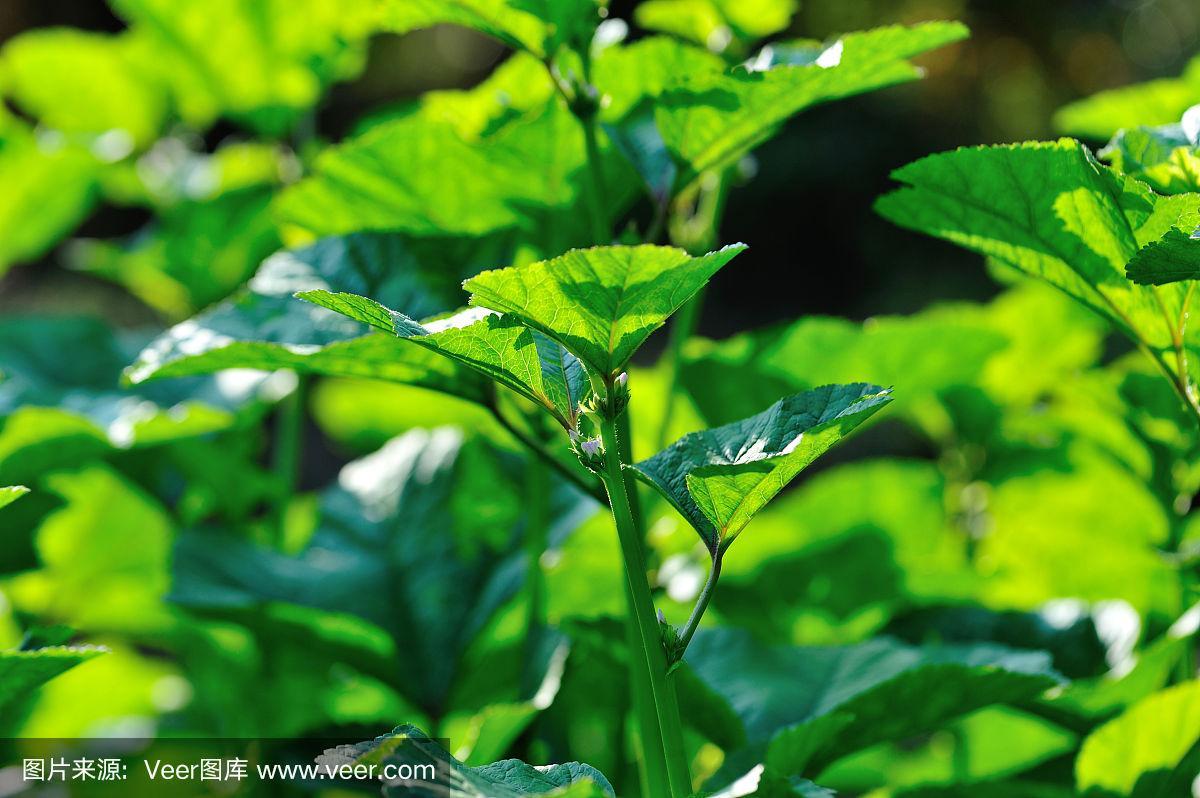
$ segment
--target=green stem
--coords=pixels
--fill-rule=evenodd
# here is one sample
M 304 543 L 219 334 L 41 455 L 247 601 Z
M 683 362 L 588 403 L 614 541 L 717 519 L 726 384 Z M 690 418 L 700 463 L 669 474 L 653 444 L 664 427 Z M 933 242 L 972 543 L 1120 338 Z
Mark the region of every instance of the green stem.
M 277 413 L 272 468 L 279 482 L 280 489 L 275 512 L 276 545 L 282 548 L 285 544 L 287 511 L 297 488 L 302 451 L 302 442 L 310 376 L 298 373 L 296 388 L 279 403 Z
M 538 456 L 528 458 L 525 471 L 525 513 L 526 519 L 524 540 L 527 562 L 526 588 L 528 604 L 522 696 L 532 697 L 539 688 L 539 675 L 534 664 L 539 661 L 541 645 L 547 629 L 545 586 L 541 565 L 541 559 L 549 544 L 550 510 L 549 506 L 550 476 L 546 465 Z
M 643 746 L 648 768 L 655 766 L 656 759 L 666 771 L 670 798 L 687 798 L 691 793 L 691 778 L 684 746 L 678 703 L 667 668 L 666 654 L 662 641 L 657 617 L 647 580 L 641 535 L 635 521 L 627 490 L 620 457 L 621 447 L 613 420 L 605 417 L 601 422 L 601 436 L 604 449 L 604 470 L 602 478 L 609 497 L 623 557 L 631 613 L 637 632 L 637 639 L 631 653 L 632 666 L 645 669 L 660 733 L 656 740 L 642 728 Z
M 690 616 L 681 633 L 677 657 L 681 658 L 692 638 L 710 602 L 719 578 L 722 560 L 722 555 L 718 552 L 713 558 L 709 574 Z

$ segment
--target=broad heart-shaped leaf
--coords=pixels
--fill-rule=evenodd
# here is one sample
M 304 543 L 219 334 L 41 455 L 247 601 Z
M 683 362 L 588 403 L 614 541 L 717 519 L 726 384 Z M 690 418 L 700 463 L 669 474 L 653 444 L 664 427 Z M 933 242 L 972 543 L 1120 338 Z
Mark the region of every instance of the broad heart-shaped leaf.
M 714 556 L 724 551 L 751 519 L 805 467 L 890 401 L 890 389 L 863 383 L 844 385 L 829 385 L 783 398 L 759 414 L 728 425 L 686 435 L 658 454 L 631 467 L 636 474 L 657 490 L 690 521 Z
M 363 233 L 323 239 L 310 246 L 277 254 L 266 260 L 244 293 L 170 329 L 143 350 L 126 374 L 134 384 L 157 378 L 205 374 L 232 368 L 274 370 L 287 368 L 306 373 L 386 379 L 426 387 L 481 402 L 485 394 L 484 382 L 450 362 L 383 336 L 367 334 L 369 329 L 340 315 L 293 300 L 294 292 L 318 289 L 364 293 L 407 307 L 422 316 L 446 311 L 458 300 L 458 262 L 504 249 L 445 239 L 415 239 L 396 234 Z
M 450 689 L 459 673 L 463 652 L 498 610 L 520 589 L 528 562 L 522 551 L 521 485 L 515 482 L 520 465 L 480 441 L 468 441 L 453 428 L 414 430 L 395 439 L 376 452 L 344 467 L 336 485 L 321 494 L 319 525 L 306 549 L 294 556 L 255 546 L 227 534 L 199 532 L 184 536 L 176 549 L 173 600 L 192 607 L 235 608 L 280 601 L 358 616 L 389 632 L 402 656 L 394 684 L 410 701 L 436 716 L 444 714 Z M 580 509 L 592 506 L 578 493 L 563 487 L 552 494 L 552 535 L 558 525 L 578 523 Z
M 1200 682 L 1188 681 L 1149 696 L 1119 716 L 1094 731 L 1084 742 L 1076 762 L 1077 787 L 1082 791 L 1097 787 L 1119 795 L 1143 796 L 1187 794 L 1163 788 L 1200 739 Z M 1178 786 L 1189 788 L 1195 776 L 1194 770 L 1178 781 Z
M 935 730 L 948 721 L 990 704 L 1017 702 L 1032 698 L 1062 681 L 1042 652 L 1019 651 L 991 644 L 910 646 L 885 637 L 845 647 L 764 646 L 744 630 L 728 628 L 698 630 L 684 659 L 709 687 L 725 698 L 744 721 L 754 753 L 779 775 L 814 774 L 836 758 L 879 742 L 902 739 Z
M 0 651 L 0 711 L 10 709 L 13 704 L 28 697 L 33 689 L 74 667 L 105 652 L 104 648 L 89 646 L 55 646 L 30 650 L 18 650 Z
M 437 742 L 413 726 L 402 726 L 372 741 L 329 749 L 316 759 L 319 765 L 336 768 L 349 764 L 407 765 L 415 777 L 409 780 L 384 782 L 384 795 L 417 798 L 514 798 L 542 796 L 560 798 L 612 798 L 616 795 L 607 779 L 595 768 L 578 762 L 536 767 L 514 759 L 504 760 L 481 767 L 468 767 L 456 759 Z M 427 769 L 432 769 L 433 779 L 426 775 Z
M 337 294 L 324 291 L 307 291 L 296 294 L 300 298 L 411 342 L 466 366 L 508 387 L 546 409 L 567 429 L 576 429 L 579 403 L 591 388 L 580 362 L 560 345 L 524 325 L 514 317 L 474 308 L 423 325 L 368 298 L 346 293 Z
M 969 33 L 962 24 L 949 22 L 931 22 L 909 27 L 894 26 L 845 35 L 827 47 L 811 64 L 799 66 L 784 65 L 757 72 L 740 67 L 726 74 L 705 73 L 683 79 L 678 86 L 662 95 L 655 117 L 665 143 L 681 165 L 676 187 L 683 188 L 704 171 L 729 165 L 775 134 L 781 123 L 797 112 L 820 103 L 916 79 L 922 74 L 907 59 L 931 49 L 965 38 Z
M 485 272 L 466 280 L 463 287 L 472 292 L 471 304 L 511 314 L 563 345 L 599 377 L 618 374 L 641 344 L 710 279 L 714 273 L 747 247 L 737 243 L 700 257 L 691 257 L 681 249 L 650 245 L 598 247 L 574 250 L 550 260 Z
M 1200 101 L 1200 55 L 1190 61 L 1180 77 L 1160 79 L 1105 91 L 1063 107 L 1055 115 L 1054 122 L 1057 129 L 1066 134 L 1104 141 L 1122 129 L 1130 129 L 1142 125 L 1152 126 L 1167 125 L 1177 122 L 1186 109 Z
M 384 28 L 401 32 L 447 23 L 472 28 L 493 37 L 514 48 L 525 50 L 540 58 L 552 57 L 559 45 L 565 43 L 584 45 L 590 42 L 590 33 L 600 21 L 598 3 L 594 0 L 388 0 L 381 7 L 380 15 Z
M 877 200 L 877 211 L 896 224 L 948 240 L 1043 279 L 1101 315 L 1134 340 L 1143 344 L 1168 372 L 1175 373 L 1177 359 L 1175 348 L 1186 321 L 1190 294 L 1183 284 L 1160 288 L 1136 286 L 1125 277 L 1125 268 L 1141 249 L 1178 229 L 1190 233 L 1200 222 L 1200 195 L 1157 196 L 1141 183 L 1102 166 L 1079 142 L 1066 139 L 1053 142 L 962 149 L 930 156 L 895 171 L 894 178 L 908 185 Z
M 12 486 L 0 488 L 0 509 L 14 502 L 29 492 L 29 489 L 23 486 Z

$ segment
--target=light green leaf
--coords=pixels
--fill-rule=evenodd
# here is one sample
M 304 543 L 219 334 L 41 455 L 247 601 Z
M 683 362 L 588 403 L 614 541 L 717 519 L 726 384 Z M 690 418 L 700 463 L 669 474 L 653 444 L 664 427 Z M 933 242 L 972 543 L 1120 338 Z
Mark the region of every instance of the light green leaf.
M 539 58 L 552 57 L 561 44 L 584 46 L 590 42 L 591 34 L 600 20 L 598 3 L 594 0 L 389 0 L 381 8 L 381 21 L 386 29 L 398 32 L 430 27 L 439 24 L 454 24 L 474 29 L 493 37 L 514 48 L 526 50 Z
M 105 652 L 104 648 L 89 646 L 55 646 L 41 649 L 0 651 L 0 710 L 9 709 L 16 702 L 29 697 L 31 691 L 62 673 Z
M 575 211 L 583 200 L 586 153 L 582 128 L 556 96 L 541 106 L 480 139 L 466 137 L 456 125 L 419 115 L 389 121 L 324 152 L 316 161 L 313 174 L 282 193 L 276 209 L 283 220 L 319 235 L 340 234 L 364 230 L 396 230 L 422 235 L 478 235 L 511 228 L 534 230 L 544 214 L 557 213 L 569 226 L 566 210 Z M 623 207 L 622 181 L 613 177 L 605 181 L 615 214 Z M 410 168 L 415 162 L 423 165 L 419 171 Z
M 1085 740 L 1076 761 L 1077 786 L 1082 790 L 1099 787 L 1124 795 L 1150 795 L 1179 793 L 1156 792 L 1148 788 L 1151 781 L 1166 781 L 1200 739 L 1200 682 L 1190 681 L 1162 691 L 1143 700 L 1120 716 L 1100 727 Z M 1183 774 L 1188 787 L 1194 774 Z
M 29 489 L 23 486 L 0 487 L 0 509 L 14 502 L 29 492 Z
M 1102 92 L 1064 107 L 1055 114 L 1054 126 L 1063 133 L 1092 139 L 1105 140 L 1122 128 L 1134 128 L 1140 125 L 1167 125 L 1177 122 L 1185 110 L 1200 101 L 1200 56 L 1191 60 L 1180 77 L 1155 80 Z
M 1170 230 L 1159 240 L 1148 244 L 1136 253 L 1127 266 L 1127 277 L 1136 283 L 1144 285 L 1160 285 L 1187 280 L 1200 279 L 1200 226 L 1195 232 L 1190 234 L 1176 228 Z
M 47 127 L 70 134 L 104 135 L 107 141 L 99 143 L 108 160 L 115 160 L 151 143 L 158 135 L 167 113 L 166 95 L 160 87 L 140 74 L 130 57 L 128 36 L 112 36 L 67 28 L 40 28 L 23 33 L 7 42 L 0 54 L 0 62 L 5 70 L 7 87 L 17 104 Z
M 368 328 L 340 316 L 293 300 L 296 291 L 327 289 L 370 293 L 425 315 L 444 311 L 458 301 L 457 269 L 468 258 L 461 243 L 437 239 L 423 241 L 392 234 L 359 234 L 342 237 L 331 237 L 304 248 L 279 253 L 266 260 L 245 293 L 169 330 L 144 349 L 126 373 L 134 384 L 165 377 L 207 374 L 227 368 L 274 370 L 288 368 L 303 372 L 335 376 L 374 377 L 423 386 L 480 402 L 484 396 L 484 383 L 450 362 L 381 335 L 366 335 Z
M 1200 143 L 1186 134 L 1181 124 L 1156 127 L 1140 127 L 1120 130 L 1098 155 L 1116 169 L 1147 183 L 1157 192 L 1163 194 L 1176 194 L 1200 191 Z M 1200 120 L 1200 105 L 1189 110 Z M 1200 90 L 1196 96 L 1200 100 Z
M 36 136 L 19 121 L 0 110 L 0 180 L 5 188 L 0 194 L 0 229 L 5 233 L 0 239 L 0 275 L 13 264 L 31 261 L 41 256 L 86 217 L 93 207 L 97 196 L 96 177 L 99 166 L 90 154 L 78 147 Z
M 329 749 L 316 761 L 334 768 L 352 763 L 408 765 L 415 771 L 418 766 L 431 766 L 436 776 L 432 781 L 420 777 L 403 783 L 385 784 L 385 796 L 410 796 L 414 798 L 519 798 L 523 796 L 542 796 L 558 798 L 612 798 L 615 794 L 607 779 L 595 768 L 576 762 L 535 768 L 516 759 L 504 760 L 482 767 L 471 768 L 458 761 L 437 743 L 415 727 L 403 726 L 373 741 Z
M 1187 316 L 1189 295 L 1185 287 L 1145 288 L 1128 282 L 1124 269 L 1143 247 L 1166 236 L 1173 229 L 1193 230 L 1200 221 L 1200 195 L 1158 196 L 1136 180 L 1119 175 L 1099 164 L 1082 144 L 1065 138 L 1057 142 L 963 149 L 928 157 L 895 171 L 894 177 L 908 186 L 878 199 L 877 211 L 896 224 L 952 241 L 1046 281 L 1092 309 L 1136 341 L 1145 345 L 1169 373 L 1176 369 L 1175 345 Z
M 1062 681 L 1042 652 L 1019 651 L 991 644 L 909 646 L 884 637 L 845 647 L 800 647 L 760 644 L 742 629 L 700 629 L 690 645 L 685 660 L 712 689 L 726 698 L 745 723 L 751 741 L 765 744 L 759 749 L 768 767 L 780 775 L 819 773 L 824 766 L 843 755 L 883 741 L 900 740 L 934 731 L 949 721 L 988 705 L 1017 702 L 1032 698 Z
M 471 303 L 514 315 L 533 328 L 554 339 L 579 358 L 597 376 L 617 375 L 642 343 L 715 274 L 726 263 L 746 248 L 738 243 L 694 259 L 681 249 L 648 245 L 601 247 L 572 251 L 551 260 L 486 272 L 464 281 L 464 287 L 472 292 Z
M 60 496 L 65 503 L 42 521 L 34 541 L 42 567 L 10 577 L 4 588 L 15 608 L 40 618 L 94 631 L 112 631 L 142 634 L 160 632 L 172 623 L 162 600 L 168 585 L 168 569 L 173 523 L 166 510 L 152 497 L 107 466 L 97 464 L 72 472 L 57 472 L 44 478 L 46 490 Z
M 634 19 L 641 28 L 669 33 L 717 52 L 725 51 L 734 40 L 738 45 L 730 49 L 736 52 L 744 52 L 745 48 L 757 40 L 771 35 L 787 28 L 797 7 L 796 0 L 648 0 L 635 7 Z
M 654 487 L 692 524 L 714 556 L 725 550 L 752 518 L 804 468 L 890 401 L 890 390 L 863 383 L 844 385 L 830 385 L 786 397 L 759 414 L 725 426 L 689 434 L 651 458 L 632 466 L 635 474 Z
M 317 290 L 297 293 L 298 297 L 411 342 L 466 366 L 504 385 L 546 409 L 567 429 L 576 429 L 579 404 L 590 388 L 580 362 L 560 345 L 525 326 L 514 318 L 480 309 L 468 309 L 451 316 L 422 324 L 365 297 Z
M 363 0 L 262 0 L 251 5 L 237 0 L 114 0 L 114 9 L 130 25 L 131 57 L 142 75 L 152 75 L 168 87 L 179 114 L 189 123 L 204 127 L 223 115 L 230 115 L 269 135 L 286 134 L 301 112 L 314 105 L 324 89 L 335 81 L 356 75 L 364 63 L 364 42 L 373 19 L 370 3 Z
M 662 97 L 655 116 L 664 141 L 682 166 L 676 187 L 685 188 L 703 172 L 729 165 L 774 135 L 781 124 L 791 116 L 815 104 L 917 79 L 922 73 L 906 59 L 965 37 L 969 31 L 959 23 L 930 22 L 908 28 L 897 26 L 846 35 L 829 45 L 812 64 L 800 66 L 783 65 L 758 72 L 739 67 L 730 73 L 690 75 Z

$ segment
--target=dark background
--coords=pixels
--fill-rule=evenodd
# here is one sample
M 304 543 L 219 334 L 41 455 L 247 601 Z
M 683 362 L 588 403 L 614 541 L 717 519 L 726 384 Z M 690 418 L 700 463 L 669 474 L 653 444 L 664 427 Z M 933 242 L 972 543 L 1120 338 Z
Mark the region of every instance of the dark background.
M 758 153 L 758 176 L 731 196 L 721 238 L 749 242 L 751 251 L 717 279 L 701 329 L 713 336 L 805 314 L 836 314 L 861 319 L 875 314 L 912 312 L 940 299 L 984 299 L 996 290 L 975 255 L 892 227 L 871 212 L 872 199 L 889 188 L 889 170 L 928 153 L 957 146 L 1053 137 L 1053 111 L 1069 101 L 1109 87 L 1179 73 L 1189 56 L 1200 48 L 1199 0 L 1022 0 L 806 0 L 787 35 L 819 38 L 881 24 L 942 18 L 966 21 L 974 33 L 969 41 L 924 57 L 927 80 L 808 111 Z M 491 41 L 462 30 L 445 28 L 404 36 L 379 36 L 373 42 L 367 71 L 356 81 L 335 87 L 317 116 L 318 134 L 332 140 L 342 138 L 367 111 L 433 88 L 468 86 L 482 78 L 506 53 Z M 125 323 L 152 322 L 153 315 L 107 284 L 39 264 L 16 268 L 0 283 L 1 307 L 94 310 Z M 100 0 L 3 0 L 0 4 L 0 41 L 31 27 L 67 25 L 98 30 L 118 30 L 122 24 Z M 139 210 L 105 208 L 87 222 L 81 234 L 104 237 L 132 232 L 146 220 Z M 612 15 L 629 18 L 633 3 L 613 0 Z M 207 138 L 212 146 L 236 131 L 219 125 Z

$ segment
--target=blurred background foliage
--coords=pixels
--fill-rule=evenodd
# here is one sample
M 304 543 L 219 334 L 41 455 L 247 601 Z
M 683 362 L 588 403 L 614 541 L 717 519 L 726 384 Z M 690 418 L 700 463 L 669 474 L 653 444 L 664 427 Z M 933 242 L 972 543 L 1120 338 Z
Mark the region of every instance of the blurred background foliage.
M 153 734 L 370 737 L 403 720 L 450 737 L 455 755 L 474 765 L 514 752 L 536 761 L 587 760 L 632 794 L 627 756 L 619 560 L 610 522 L 588 499 L 561 485 L 550 494 L 548 550 L 531 560 L 521 546 L 530 504 L 523 450 L 476 404 L 397 384 L 350 377 L 314 380 L 298 395 L 294 375 L 234 372 L 126 386 L 119 377 L 157 333 L 232 295 L 273 251 L 304 239 L 271 213 L 278 192 L 309 172 L 324 147 L 404 112 L 427 92 L 476 86 L 508 55 L 499 43 L 457 27 L 368 37 L 353 2 L 263 2 L 263 18 L 248 18 L 238 0 L 118 0 L 86 3 L 9 0 L 0 9 L 0 358 L 0 483 L 34 488 L 0 514 L 0 648 L 35 648 L 65 637 L 112 649 L 28 695 L 0 695 L 0 728 L 12 735 Z M 1048 652 L 1058 672 L 1076 681 L 1037 703 L 972 711 L 937 732 L 876 743 L 827 763 L 820 783 L 851 793 L 956 795 L 915 789 L 1009 779 L 1068 785 L 1079 744 L 1101 724 L 1193 668 L 1192 583 L 1200 539 L 1189 428 L 1166 384 L 1097 319 L 1054 292 L 966 252 L 891 226 L 871 211 L 893 168 L 930 152 L 970 144 L 1054 137 L 1059 107 L 1105 88 L 1182 74 L 1200 46 L 1200 6 L 1189 0 L 1021 2 L 807 0 L 784 35 L 818 39 L 888 23 L 957 18 L 971 26 L 971 39 L 922 56 L 927 79 L 812 109 L 757 152 L 730 197 L 720 237 L 752 248 L 713 282 L 697 336 L 683 348 L 682 394 L 664 431 L 658 338 L 635 370 L 634 454 L 644 458 L 676 434 L 754 414 L 782 394 L 833 381 L 870 380 L 899 388 L 888 417 L 830 457 L 757 520 L 725 564 L 711 622 L 746 629 L 745 652 L 766 642 L 842 647 L 885 633 L 905 642 L 985 642 Z M 679 623 L 703 581 L 704 552 L 675 513 L 654 505 L 650 540 L 660 607 Z M 731 710 L 696 680 L 684 701 L 697 773 L 715 775 L 739 740 Z M 443 286 L 420 286 L 438 310 L 466 266 L 496 266 L 482 251 L 442 269 Z M 613 2 L 610 16 L 632 18 L 631 3 Z M 531 565 L 544 576 L 545 590 L 529 590 Z M 299 455 L 280 443 L 300 429 Z M 528 634 L 536 610 L 546 626 Z

